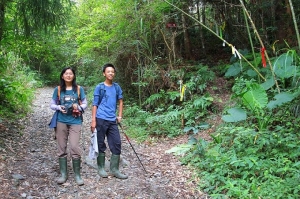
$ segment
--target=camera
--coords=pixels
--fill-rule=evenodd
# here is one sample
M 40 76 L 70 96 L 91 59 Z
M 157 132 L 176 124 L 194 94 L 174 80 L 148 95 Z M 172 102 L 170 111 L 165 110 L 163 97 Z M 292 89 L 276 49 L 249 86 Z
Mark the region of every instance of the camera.
M 70 115 L 74 116 L 72 117 L 77 117 L 81 116 L 82 113 L 81 112 L 78 108 L 78 105 L 76 104 L 69 104 L 71 105 L 67 105 L 63 107 L 63 105 L 61 108 L 66 111 L 65 114 Z
M 73 117 L 77 117 L 81 116 L 81 112 L 78 108 L 78 105 L 76 104 L 72 104 L 71 109 L 72 107 L 72 115 Z
M 73 109 L 72 112 L 72 116 L 77 117 L 81 116 L 81 112 L 77 109 Z

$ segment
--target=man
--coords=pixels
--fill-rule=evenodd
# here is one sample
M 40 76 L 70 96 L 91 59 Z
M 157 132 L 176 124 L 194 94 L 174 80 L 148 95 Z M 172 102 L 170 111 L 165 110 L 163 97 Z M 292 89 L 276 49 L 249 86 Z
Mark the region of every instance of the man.
M 121 122 L 122 119 L 123 103 L 122 89 L 118 84 L 113 82 L 113 77 L 114 79 L 116 71 L 113 64 L 108 63 L 103 66 L 102 70 L 105 81 L 97 85 L 94 91 L 94 97 L 93 101 L 92 114 L 91 130 L 93 133 L 96 127 L 97 133 L 98 146 L 99 154 L 97 158 L 98 172 L 99 176 L 106 178 L 108 176 L 104 168 L 105 164 L 105 155 L 106 145 L 104 141 L 106 135 L 108 144 L 112 154 L 110 161 L 110 173 L 114 176 L 120 179 L 126 179 L 129 177 L 123 174 L 119 171 L 119 167 L 121 150 L 121 140 L 119 130 L 117 124 Z M 119 102 L 118 117 L 116 116 L 117 106 Z

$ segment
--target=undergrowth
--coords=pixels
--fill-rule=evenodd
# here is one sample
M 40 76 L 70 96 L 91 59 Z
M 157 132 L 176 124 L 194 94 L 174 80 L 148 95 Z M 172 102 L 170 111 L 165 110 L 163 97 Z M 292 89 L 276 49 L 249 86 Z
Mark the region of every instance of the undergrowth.
M 211 143 L 200 139 L 193 147 L 192 152 L 187 154 L 182 160 L 184 164 L 190 164 L 198 170 L 198 177 L 203 180 L 199 185 L 201 189 L 210 194 L 214 198 L 298 198 L 300 195 L 300 187 L 299 183 L 300 175 L 300 165 L 299 158 L 300 150 L 298 146 L 300 145 L 299 137 L 295 132 L 299 131 L 299 118 L 293 118 L 295 122 L 286 121 L 285 126 L 278 125 L 271 131 L 256 131 L 251 128 L 244 127 L 226 126 L 220 128 L 214 133 L 215 141 Z M 286 113 L 287 118 L 292 119 L 290 115 Z
M 225 123 L 218 127 L 214 133 L 210 134 L 212 141 L 207 141 L 201 138 L 192 137 L 201 131 L 201 128 L 206 128 L 210 125 L 200 125 L 207 119 L 215 99 L 206 90 L 206 85 L 200 81 L 195 71 L 186 82 L 189 87 L 183 101 L 179 102 L 167 96 L 174 96 L 163 90 L 146 100 L 153 108 L 149 111 L 144 111 L 136 106 L 127 108 L 126 115 L 131 117 L 126 119 L 127 124 L 132 133 L 139 137 L 141 134 L 144 140 L 151 135 L 177 136 L 179 134 L 187 133 L 191 135 L 188 143 L 177 146 L 167 151 L 180 156 L 182 163 L 193 167 L 197 172 L 197 179 L 201 179 L 199 189 L 207 193 L 211 198 L 232 198 L 245 199 L 252 198 L 256 199 L 263 198 L 300 198 L 300 160 L 300 141 L 298 133 L 300 129 L 299 106 L 299 90 L 298 86 L 299 78 L 298 65 L 299 57 L 294 59 L 295 54 L 287 53 L 272 59 L 273 64 L 281 92 L 277 92 L 273 78 L 268 70 L 264 68 L 258 70 L 267 77 L 266 82 L 261 82 L 261 78 L 248 71 L 252 69 L 245 63 L 233 63 L 228 69 L 226 76 L 235 80 L 232 99 L 223 112 L 228 112 L 222 118 Z
M 0 106 L 1 104 L 0 113 L 0 117 L 8 119 L 11 118 L 20 118 L 30 111 L 31 104 L 34 96 L 34 92 L 36 87 L 41 84 L 37 77 L 36 73 L 29 69 L 18 56 L 13 53 L 8 53 L 6 54 L 2 54 L 2 57 L 0 61 L 0 76 L 1 74 L 0 83 Z
M 275 83 L 269 73 L 265 75 L 269 78 L 266 82 L 259 84 L 259 79 L 254 78 L 254 76 L 249 77 L 247 65 L 243 65 L 242 72 L 240 66 L 235 63 L 234 67 L 239 66 L 239 70 L 234 73 L 231 67 L 226 74 L 235 78 L 235 84 L 233 87 L 233 93 L 234 107 L 228 107 L 228 114 L 221 117 L 225 123 L 218 127 L 216 131 L 211 135 L 212 141 L 207 141 L 201 138 L 189 144 L 189 150 L 185 152 L 181 160 L 185 164 L 190 165 L 197 170 L 197 177 L 202 180 L 199 184 L 199 188 L 207 193 L 213 198 L 235 198 L 244 199 L 253 198 L 257 199 L 262 198 L 300 198 L 300 163 L 299 158 L 300 150 L 299 146 L 300 142 L 298 133 L 300 129 L 299 121 L 300 121 L 298 108 L 299 100 L 299 90 L 298 86 L 299 74 L 297 65 L 299 65 L 298 58 L 294 59 L 295 54 L 287 53 L 273 59 L 274 71 L 278 78 L 278 83 L 282 92 L 278 93 L 271 87 L 275 87 Z M 177 153 L 182 150 L 179 146 L 176 150 L 170 150 Z M 267 70 L 263 69 L 260 71 L 264 72 Z
M 126 105 L 124 109 L 124 122 L 126 123 L 127 131 L 130 135 L 140 141 L 144 141 L 154 136 L 161 137 L 175 137 L 186 132 L 185 127 L 189 127 L 193 128 L 198 126 L 199 121 L 203 120 L 209 113 L 209 109 L 212 105 L 214 98 L 208 93 L 206 91 L 207 84 L 215 78 L 215 75 L 207 66 L 198 65 L 188 68 L 194 73 L 188 72 L 185 74 L 184 81 L 187 89 L 183 93 L 178 87 L 178 91 L 168 91 L 160 90 L 159 92 L 152 95 L 144 101 L 144 106 L 149 108 L 145 110 L 135 104 Z

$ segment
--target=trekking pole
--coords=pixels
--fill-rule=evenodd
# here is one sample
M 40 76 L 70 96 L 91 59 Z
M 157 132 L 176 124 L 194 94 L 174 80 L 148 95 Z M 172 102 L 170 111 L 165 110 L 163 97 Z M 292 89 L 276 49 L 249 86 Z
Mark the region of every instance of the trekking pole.
M 145 172 L 146 174 L 147 172 L 138 155 L 135 150 L 128 137 L 124 131 L 122 126 L 121 123 L 118 123 L 118 124 L 120 127 L 127 140 L 132 148 L 139 161 L 143 168 Z

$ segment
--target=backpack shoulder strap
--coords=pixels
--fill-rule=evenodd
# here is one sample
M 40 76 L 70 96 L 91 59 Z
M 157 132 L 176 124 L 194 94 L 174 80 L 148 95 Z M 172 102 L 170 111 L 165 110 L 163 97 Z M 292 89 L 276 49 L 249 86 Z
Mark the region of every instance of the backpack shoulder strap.
M 62 87 L 58 86 L 57 87 L 58 92 L 57 90 L 58 100 L 60 100 L 60 96 L 61 88 Z
M 83 104 L 82 103 L 80 96 L 80 87 L 81 86 L 77 85 L 77 89 L 78 101 L 79 105 Z
M 78 98 L 80 98 L 80 86 L 78 84 L 77 87 Z
M 99 102 L 98 106 L 99 106 L 104 96 L 106 91 L 105 88 L 104 83 L 102 82 L 98 84 L 100 88 L 99 91 Z
M 58 106 L 60 103 L 60 97 L 61 87 L 59 86 L 57 86 L 57 97 L 55 101 Z

